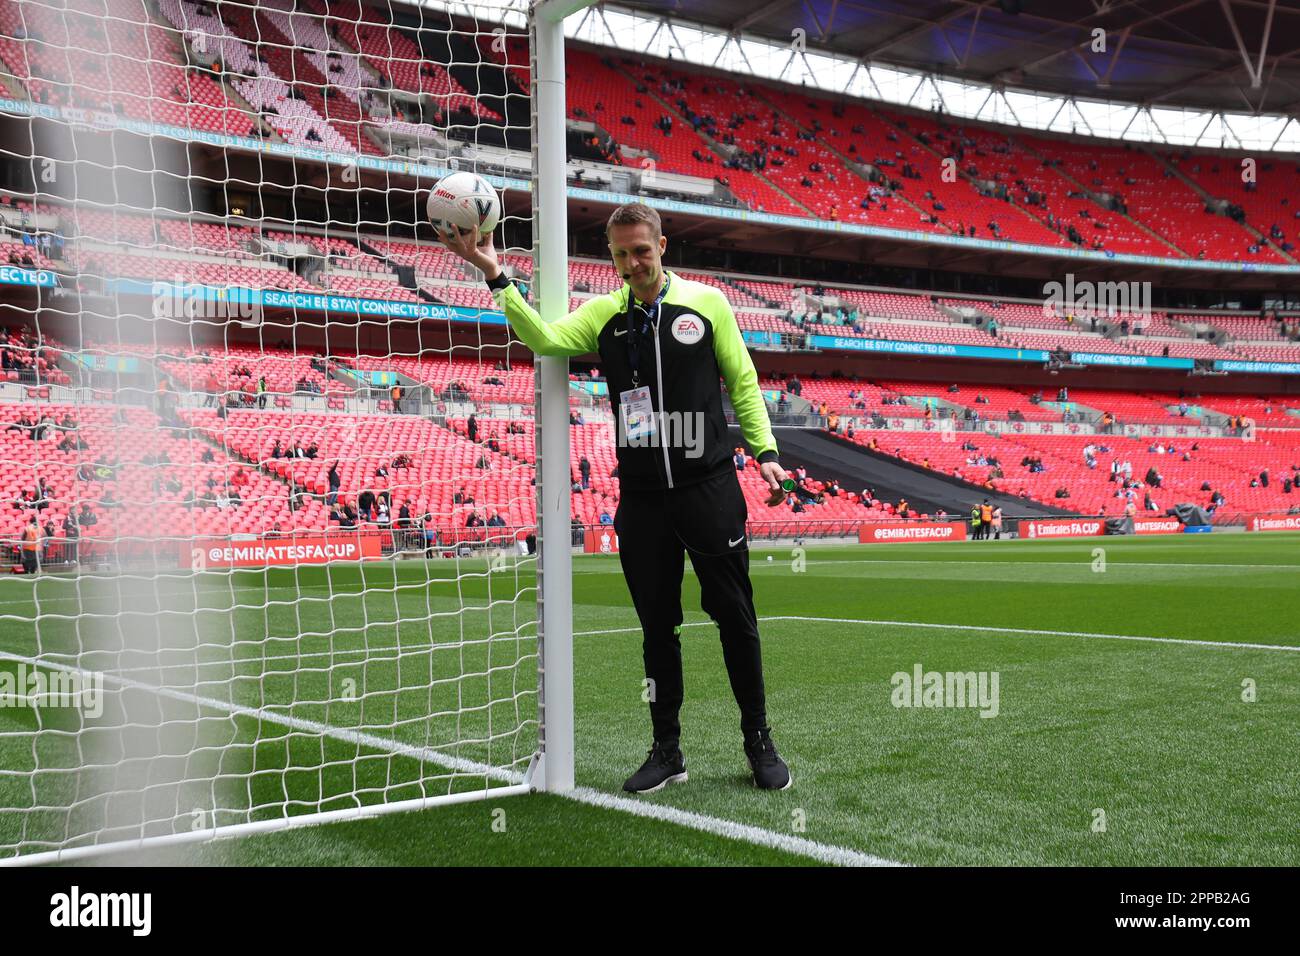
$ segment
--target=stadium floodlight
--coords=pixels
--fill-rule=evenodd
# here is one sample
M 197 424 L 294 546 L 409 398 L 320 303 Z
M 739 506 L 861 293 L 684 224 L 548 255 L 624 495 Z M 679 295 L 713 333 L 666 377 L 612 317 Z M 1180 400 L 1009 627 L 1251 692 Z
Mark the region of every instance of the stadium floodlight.
M 89 507 L 99 522 L 39 536 L 39 573 L 6 581 L 0 608 L 0 865 L 59 862 L 575 786 L 567 359 L 511 369 L 508 337 L 480 281 L 449 269 L 421 214 L 428 186 L 453 169 L 473 171 L 514 194 L 504 232 L 531 238 L 535 302 L 548 321 L 567 313 L 564 18 L 588 5 L 580 0 L 486 0 L 413 16 L 383 1 L 278 0 L 210 5 L 187 0 L 112 0 L 74 12 L 59 0 L 29 0 L 17 42 L 30 62 L 30 142 L 5 144 L 6 158 L 31 165 L 30 185 L 4 213 L 50 254 L 29 271 L 35 306 L 0 305 L 5 322 L 20 327 L 33 382 L 0 383 L 9 409 L 54 417 L 48 437 L 3 432 L 0 465 L 24 485 L 42 482 L 41 522 Z M 501 178 L 503 156 L 524 139 L 524 118 L 513 74 L 526 43 L 533 159 L 531 212 L 519 214 L 525 183 Z M 507 526 L 465 527 L 465 518 L 489 496 Z M 456 82 L 492 70 L 503 79 L 495 101 Z M 22 552 L 18 524 L 0 524 L 0 549 Z M 506 429 L 532 401 L 536 422 Z M 512 268 L 527 268 L 528 248 L 518 239 Z M 494 375 L 508 379 L 491 395 L 479 383 Z M 404 499 L 412 500 L 410 526 L 397 524 Z

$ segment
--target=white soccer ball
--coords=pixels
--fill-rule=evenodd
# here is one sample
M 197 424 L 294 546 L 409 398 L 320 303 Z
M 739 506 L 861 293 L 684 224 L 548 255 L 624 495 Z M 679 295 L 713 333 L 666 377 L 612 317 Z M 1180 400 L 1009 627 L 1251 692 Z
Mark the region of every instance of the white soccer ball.
M 774 559 L 773 556 L 769 555 L 767 557 L 767 561 L 771 563 Z
M 476 230 L 480 238 L 489 235 L 496 227 L 501 217 L 501 204 L 498 194 L 484 178 L 474 173 L 462 171 L 450 174 L 439 181 L 430 192 L 427 203 L 427 215 L 438 233 L 457 233 L 463 230 Z

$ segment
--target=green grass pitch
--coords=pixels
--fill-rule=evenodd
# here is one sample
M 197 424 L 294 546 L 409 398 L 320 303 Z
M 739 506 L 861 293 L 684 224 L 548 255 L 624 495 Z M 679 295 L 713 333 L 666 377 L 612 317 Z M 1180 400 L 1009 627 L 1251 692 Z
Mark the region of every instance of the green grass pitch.
M 716 632 L 700 611 L 694 575 L 684 581 L 686 698 L 682 736 L 691 780 L 640 801 L 913 865 L 1300 865 L 1300 804 L 1294 773 L 1300 713 L 1300 535 L 1219 534 L 1142 538 L 839 547 L 754 548 L 752 565 L 774 737 L 795 774 L 790 791 L 761 794 L 750 785 Z M 534 565 L 512 557 L 492 571 L 484 560 L 391 563 L 137 580 L 58 576 L 0 581 L 0 669 L 16 670 L 14 657 L 66 662 L 80 648 L 81 666 L 110 673 L 106 726 L 74 736 L 78 718 L 51 708 L 0 708 L 0 846 L 32 852 L 92 829 L 127 836 L 143 814 L 149 834 L 220 824 L 343 807 L 496 786 L 471 768 L 484 763 L 522 773 L 537 740 Z M 244 864 L 808 864 L 805 855 L 540 793 L 158 851 L 136 860 Z M 616 558 L 580 557 L 574 568 L 577 775 L 580 786 L 614 794 L 649 746 L 638 631 Z M 926 671 L 998 674 L 997 716 L 964 707 L 895 707 L 891 677 L 919 665 Z M 142 791 L 139 801 L 103 797 L 116 787 Z

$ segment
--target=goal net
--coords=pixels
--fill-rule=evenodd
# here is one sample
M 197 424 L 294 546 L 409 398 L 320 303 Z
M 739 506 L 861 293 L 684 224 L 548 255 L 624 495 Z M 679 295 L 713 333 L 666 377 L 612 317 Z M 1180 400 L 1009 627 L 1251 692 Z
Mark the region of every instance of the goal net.
M 30 862 L 266 830 L 525 791 L 540 783 L 539 757 L 546 752 L 537 545 L 542 475 L 568 473 L 567 434 L 548 468 L 539 470 L 538 379 L 550 378 L 553 408 L 567 407 L 566 388 L 510 336 L 480 277 L 438 244 L 421 211 L 430 186 L 450 170 L 477 171 L 502 192 L 504 217 L 496 238 L 513 277 L 534 284 L 533 124 L 526 2 L 441 5 L 366 0 L 0 0 L 0 122 L 5 126 L 0 201 L 0 348 L 0 862 Z M 550 565 L 567 585 L 567 500 Z M 549 313 L 566 308 L 562 282 L 550 295 Z M 556 669 L 568 664 L 556 623 Z

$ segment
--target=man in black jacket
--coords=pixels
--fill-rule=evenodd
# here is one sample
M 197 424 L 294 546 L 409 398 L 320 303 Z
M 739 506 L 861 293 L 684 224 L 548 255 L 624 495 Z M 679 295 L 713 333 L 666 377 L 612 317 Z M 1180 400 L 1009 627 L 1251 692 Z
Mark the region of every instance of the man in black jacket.
M 720 290 L 664 271 L 661 258 L 667 243 L 657 211 L 635 202 L 615 210 L 606 227 L 612 262 L 626 283 L 616 292 L 587 300 L 577 311 L 553 323 L 544 323 L 502 271 L 490 235 L 476 245 L 473 230 L 442 237 L 447 247 L 483 271 L 498 304 L 521 340 L 537 354 L 571 356 L 599 352 L 617 427 L 621 498 L 614 521 L 624 575 L 641 623 L 654 740 L 645 764 L 623 784 L 628 792 L 647 793 L 686 779 L 678 716 L 683 696 L 680 632 L 683 618 L 680 591 L 687 553 L 701 586 L 701 606 L 717 624 L 731 686 L 740 709 L 744 747 L 757 787 L 784 790 L 792 779 L 772 740 L 767 720 L 759 638 L 746 539 L 747 508 L 732 459 L 718 382 L 723 377 L 744 435 L 770 493 L 768 506 L 780 505 L 784 478 L 755 369 L 729 303 Z

